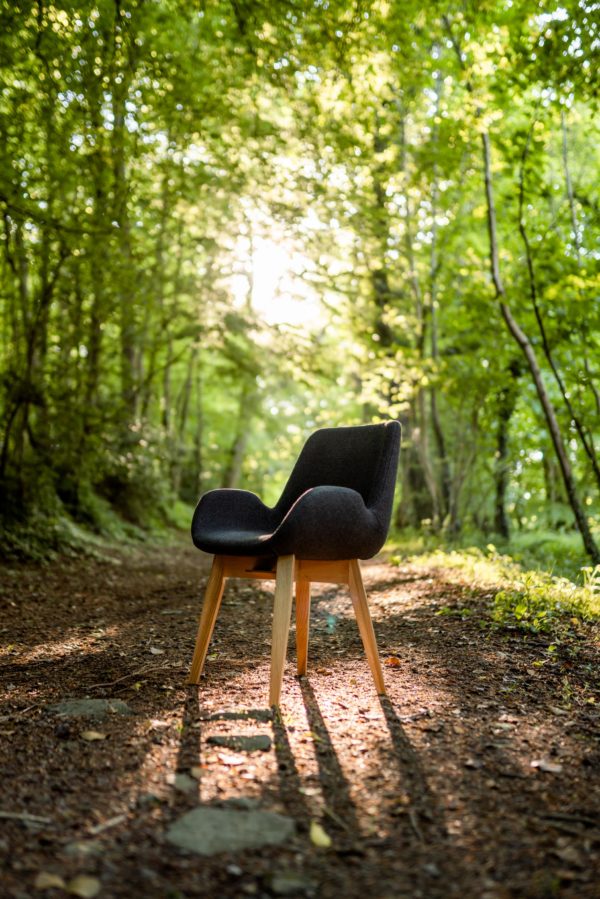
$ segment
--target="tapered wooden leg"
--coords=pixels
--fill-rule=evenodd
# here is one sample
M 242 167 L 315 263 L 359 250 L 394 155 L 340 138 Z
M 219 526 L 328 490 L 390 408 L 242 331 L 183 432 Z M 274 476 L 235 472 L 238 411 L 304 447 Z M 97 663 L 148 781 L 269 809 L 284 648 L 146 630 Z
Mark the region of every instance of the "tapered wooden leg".
M 311 601 L 310 594 L 310 582 L 306 581 L 298 581 L 296 584 L 296 637 L 297 659 L 297 669 L 298 675 L 306 675 L 307 663 L 309 632 L 310 606 Z
M 271 665 L 270 688 L 270 696 L 269 701 L 271 706 L 278 706 L 282 683 L 290 624 L 293 593 L 294 573 L 294 555 L 279 556 L 277 563 L 275 595 L 274 600 Z
M 190 673 L 188 679 L 188 684 L 197 684 L 203 669 L 210 641 L 219 609 L 224 589 L 225 579 L 223 574 L 224 568 L 224 562 L 223 557 L 218 555 L 214 557 L 211 571 L 205 593 Z
M 378 694 L 385 694 L 385 686 L 371 618 L 368 607 L 366 594 L 363 583 L 358 560 L 351 560 L 349 570 L 349 587 L 359 630 L 365 651 L 376 687 Z

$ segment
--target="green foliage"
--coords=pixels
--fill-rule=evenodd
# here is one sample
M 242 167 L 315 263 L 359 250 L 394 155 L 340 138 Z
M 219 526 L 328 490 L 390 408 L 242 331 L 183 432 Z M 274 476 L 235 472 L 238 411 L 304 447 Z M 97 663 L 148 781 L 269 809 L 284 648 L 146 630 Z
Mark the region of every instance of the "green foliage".
M 392 552 L 402 549 L 402 554 L 392 556 L 392 562 L 404 565 L 411 562 L 440 571 L 477 593 L 487 593 L 491 590 L 491 622 L 500 627 L 513 626 L 523 630 L 556 632 L 577 622 L 600 619 L 600 567 L 584 566 L 580 571 L 580 584 L 546 571 L 538 564 L 534 568 L 499 550 L 491 544 L 484 548 L 473 546 L 449 551 L 441 548 L 422 549 L 415 554 L 415 540 L 405 545 L 398 541 L 392 545 Z M 467 606 L 460 608 L 445 606 L 439 610 L 438 615 L 463 618 L 474 614 L 474 608 Z
M 501 552 L 507 552 L 526 569 L 537 567 L 583 585 L 587 560 L 581 546 L 581 541 L 576 533 L 559 533 L 538 528 L 533 530 L 514 534 L 507 545 L 498 544 Z
M 0 490 L 5 533 L 65 519 L 99 534 L 132 534 L 184 519 L 203 490 L 226 485 L 257 490 L 272 504 L 306 435 L 316 427 L 399 417 L 404 425 L 399 523 L 427 546 L 438 540 L 489 543 L 573 577 L 583 562 L 574 539 L 572 505 L 530 371 L 503 321 L 492 287 L 481 135 L 490 137 L 501 271 L 509 305 L 536 354 L 573 472 L 573 488 L 592 524 L 597 521 L 600 480 L 594 426 L 600 407 L 597 360 L 600 352 L 597 255 L 600 145 L 594 89 L 596 25 L 586 4 L 572 2 L 550 11 L 529 0 L 472 5 L 404 2 L 188 4 L 176 0 L 31 3 L 0 2 Z
M 500 591 L 495 595 L 493 615 L 494 620 L 500 625 L 514 624 L 521 628 L 534 631 L 553 631 L 568 617 L 575 617 L 583 620 L 600 618 L 600 568 L 595 569 L 589 569 L 589 576 L 584 587 L 578 587 L 565 578 L 558 578 L 543 572 L 527 572 L 511 587 Z

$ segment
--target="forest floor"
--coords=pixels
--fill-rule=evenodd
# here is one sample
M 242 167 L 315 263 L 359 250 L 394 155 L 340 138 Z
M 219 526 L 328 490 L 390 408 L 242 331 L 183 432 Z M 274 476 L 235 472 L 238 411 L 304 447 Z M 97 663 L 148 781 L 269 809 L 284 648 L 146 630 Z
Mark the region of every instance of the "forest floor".
M 1 896 L 22 899 L 34 896 L 171 897 L 313 896 L 318 897 L 455 897 L 600 897 L 600 692 L 597 678 L 600 642 L 592 627 L 574 621 L 559 639 L 491 625 L 490 590 L 462 581 L 456 573 L 412 563 L 394 567 L 382 557 L 362 565 L 384 667 L 388 698 L 376 696 L 345 589 L 314 587 L 308 679 L 294 677 L 294 633 L 292 628 L 279 717 L 267 711 L 272 590 L 267 582 L 229 582 L 200 688 L 185 686 L 208 559 L 193 549 L 177 545 L 112 549 L 93 559 L 59 559 L 44 565 L 11 564 L 0 569 L 0 818 Z M 198 806 L 252 822 L 252 812 L 274 812 L 279 844 L 202 856 L 172 844 L 171 825 Z M 94 719 L 55 704 L 85 697 L 112 701 Z M 245 743 L 214 742 L 214 737 L 261 735 L 267 749 L 249 751 Z M 227 846 L 228 826 L 215 824 L 212 835 Z

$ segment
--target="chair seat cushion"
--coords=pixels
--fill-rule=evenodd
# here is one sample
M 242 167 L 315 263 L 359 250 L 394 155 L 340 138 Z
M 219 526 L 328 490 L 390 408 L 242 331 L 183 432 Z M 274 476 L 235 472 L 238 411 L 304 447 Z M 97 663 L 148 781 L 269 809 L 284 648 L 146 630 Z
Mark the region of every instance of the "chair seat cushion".
M 260 554 L 264 549 L 264 544 L 272 538 L 272 533 L 265 533 L 255 529 L 242 529 L 238 528 L 224 529 L 214 528 L 209 531 L 194 534 L 195 545 L 207 552 L 215 554 L 240 555 L 253 555 Z
M 274 511 L 263 505 L 257 497 L 244 491 L 230 490 L 213 490 L 202 498 L 195 512 L 192 527 L 192 535 L 195 545 L 206 552 L 227 555 L 280 555 L 293 554 L 300 559 L 331 560 L 343 558 L 370 558 L 379 550 L 385 539 L 388 523 L 379 521 L 376 514 L 366 507 L 361 495 L 350 488 L 324 485 L 306 490 L 279 522 Z M 240 528 L 240 520 L 245 521 L 245 527 Z

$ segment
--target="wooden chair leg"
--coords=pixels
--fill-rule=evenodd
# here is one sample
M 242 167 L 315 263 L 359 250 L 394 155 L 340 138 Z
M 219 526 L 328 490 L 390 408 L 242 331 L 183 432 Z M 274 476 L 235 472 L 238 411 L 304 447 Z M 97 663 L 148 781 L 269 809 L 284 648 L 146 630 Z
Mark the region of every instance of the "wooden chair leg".
M 298 675 L 306 675 L 307 663 L 309 632 L 310 606 L 311 602 L 310 593 L 310 581 L 298 581 L 296 584 L 296 637 L 297 659 L 297 669 Z
M 349 582 L 350 592 L 359 630 L 365 651 L 376 687 L 378 694 L 385 694 L 385 686 L 372 622 L 368 607 L 366 594 L 363 583 L 358 560 L 350 560 L 349 573 Z
M 197 684 L 203 669 L 210 641 L 219 609 L 223 593 L 225 581 L 224 574 L 224 561 L 222 556 L 216 555 L 213 560 L 212 568 L 207 585 L 202 608 L 194 653 L 188 681 L 189 684 Z
M 295 560 L 293 554 L 278 557 L 276 573 L 276 580 L 273 615 L 272 645 L 270 687 L 270 696 L 269 701 L 271 706 L 278 706 L 281 691 L 290 624 L 293 593 Z

